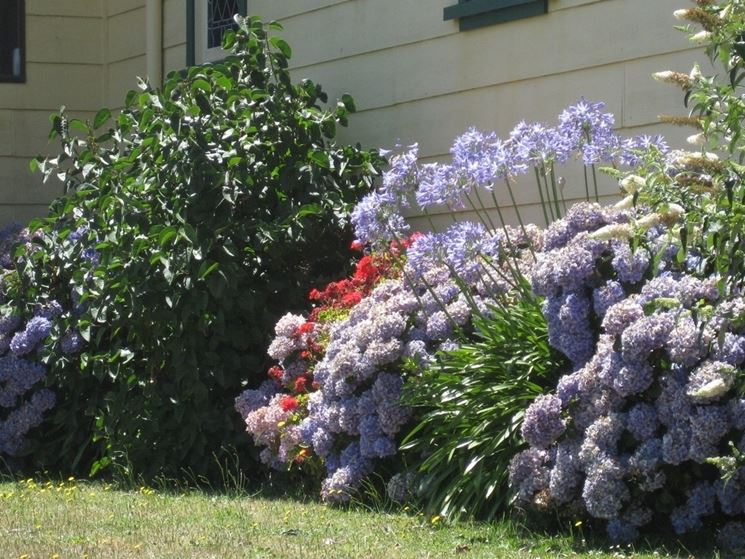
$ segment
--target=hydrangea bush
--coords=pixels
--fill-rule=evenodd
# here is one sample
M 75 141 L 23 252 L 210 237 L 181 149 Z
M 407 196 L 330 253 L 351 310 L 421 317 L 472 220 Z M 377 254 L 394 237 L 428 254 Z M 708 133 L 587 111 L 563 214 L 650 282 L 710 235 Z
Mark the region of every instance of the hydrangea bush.
M 62 353 L 69 357 L 79 352 L 84 344 L 77 330 L 69 327 L 75 313 L 67 311 L 55 300 L 30 301 L 14 299 L 13 273 L 16 262 L 12 255 L 16 246 L 25 244 L 26 250 L 33 250 L 33 238 L 27 229 L 12 225 L 0 232 L 0 262 L 2 278 L 0 282 L 0 394 L 0 458 L 13 469 L 23 467 L 23 459 L 32 450 L 26 437 L 30 431 L 41 424 L 46 412 L 53 408 L 56 402 L 56 394 L 48 388 L 48 372 L 46 355 L 52 345 L 58 344 Z
M 322 497 L 330 501 L 346 501 L 380 460 L 396 455 L 402 429 L 411 418 L 411 410 L 400 401 L 405 374 L 413 374 L 431 361 L 436 350 L 455 344 L 456 330 L 465 327 L 470 320 L 471 308 L 447 268 L 441 265 L 427 270 L 411 283 L 404 279 L 416 273 L 411 266 L 400 259 L 402 249 L 411 248 L 412 240 L 407 239 L 394 246 L 393 254 L 362 257 L 352 280 L 333 283 L 322 292 L 313 289 L 310 298 L 321 302 L 307 318 L 289 313 L 276 324 L 275 337 L 267 352 L 280 363 L 269 370 L 270 379 L 258 389 L 245 391 L 235 403 L 256 443 L 263 446 L 262 457 L 267 464 L 279 468 L 308 460 L 320 460 L 325 466 L 326 476 L 322 483 Z M 483 293 L 474 295 L 484 305 L 490 296 Z M 350 291 L 344 287 L 360 282 L 363 288 Z
M 731 79 L 727 84 L 701 74 L 697 66 L 688 74 L 669 71 L 657 73 L 656 78 L 682 86 L 692 109 L 690 117 L 664 117 L 671 122 L 694 125 L 699 131 L 688 139 L 703 148 L 696 152 L 647 153 L 634 174 L 621 179 L 630 196 L 622 205 L 630 209 L 592 210 L 581 229 L 571 215 L 548 228 L 546 238 L 555 230 L 567 231 L 552 249 L 539 257 L 532 287 L 547 297 L 544 309 L 555 345 L 573 359 L 575 371 L 561 378 L 554 393 L 537 398 L 526 412 L 521 434 L 531 447 L 514 458 L 510 473 L 517 500 L 545 510 L 556 508 L 573 516 L 583 513 L 604 523 L 612 540 L 633 541 L 644 526 L 668 526 L 680 534 L 720 525 L 719 544 L 741 551 L 743 547 L 745 416 L 741 370 L 745 357 L 742 287 L 745 275 L 741 245 L 744 194 L 742 168 L 728 153 L 739 156 L 742 146 L 739 86 L 743 70 L 742 37 L 745 5 L 738 1 L 716 2 L 699 0 L 695 7 L 676 11 L 676 17 L 704 27 L 691 38 L 706 43 L 711 58 L 722 63 Z M 683 29 L 698 31 L 692 24 Z
M 617 165 L 637 161 L 642 147 L 662 152 L 667 148 L 660 138 L 623 139 L 612 132 L 613 116 L 602 111 L 602 105 L 582 101 L 563 112 L 556 127 L 521 122 L 506 141 L 472 129 L 454 141 L 452 163 L 419 164 L 417 147 L 387 153 L 390 165 L 377 189 L 362 199 L 351 215 L 359 244 L 383 254 L 392 246 L 404 250 L 396 273 L 365 294 L 351 298 L 350 313 L 329 315 L 323 306 L 313 313 L 332 319 L 322 324 L 289 314 L 278 323 L 268 353 L 280 363 L 269 371 L 273 381 L 242 394 L 236 405 L 256 443 L 265 447 L 261 454 L 266 463 L 280 468 L 311 455 L 325 465 L 326 473 L 321 492 L 326 500 L 346 500 L 381 461 L 395 456 L 413 411 L 400 401 L 405 380 L 416 378 L 434 361 L 436 352 L 457 347 L 473 335 L 473 316 L 491 317 L 494 308 L 509 309 L 510 301 L 528 295 L 525 290 L 545 241 L 542 230 L 533 225 L 507 226 L 493 222 L 481 204 L 481 193 L 494 192 L 498 181 L 504 181 L 511 195 L 514 176 L 534 168 L 539 179 L 538 186 L 547 204 L 547 220 L 560 215 L 565 205 L 556 188 L 558 166 L 574 159 L 591 166 L 600 162 Z M 472 207 L 480 218 L 478 222 L 456 222 L 444 232 L 417 234 L 404 242 L 409 230 L 401 211 L 414 202 L 426 213 L 431 206 L 444 204 L 453 209 Z M 295 388 L 298 377 L 303 389 L 312 386 L 309 395 Z M 400 494 L 400 483 L 392 483 Z

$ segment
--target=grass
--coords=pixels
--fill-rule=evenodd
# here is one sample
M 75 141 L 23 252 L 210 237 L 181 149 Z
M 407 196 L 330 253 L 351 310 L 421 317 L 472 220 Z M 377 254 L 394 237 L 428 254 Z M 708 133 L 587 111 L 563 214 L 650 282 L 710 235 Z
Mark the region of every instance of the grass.
M 276 499 L 258 495 L 211 494 L 197 491 L 169 492 L 142 487 L 137 490 L 123 491 L 106 484 L 69 480 L 61 482 L 28 480 L 0 483 L 0 558 L 123 558 L 201 558 L 291 558 L 295 559 L 370 558 L 491 558 L 518 559 L 638 557 L 648 559 L 703 557 L 719 557 L 714 551 L 692 553 L 679 543 L 646 543 L 636 550 L 629 547 L 594 547 L 584 542 L 580 533 L 553 536 L 530 533 L 512 523 L 443 525 L 438 519 L 404 512 L 382 512 L 358 507 L 343 511 L 314 502 L 288 498 Z

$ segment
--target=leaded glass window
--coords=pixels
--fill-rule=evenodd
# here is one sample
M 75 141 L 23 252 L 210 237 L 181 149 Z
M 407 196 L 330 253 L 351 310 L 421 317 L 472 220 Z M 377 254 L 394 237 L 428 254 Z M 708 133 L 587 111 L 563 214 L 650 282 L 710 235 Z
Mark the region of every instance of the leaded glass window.
M 208 0 L 207 17 L 208 15 L 207 28 L 207 48 L 216 48 L 221 47 L 223 35 L 226 31 L 234 28 L 235 24 L 233 18 L 235 14 L 239 13 L 239 5 L 238 0 Z

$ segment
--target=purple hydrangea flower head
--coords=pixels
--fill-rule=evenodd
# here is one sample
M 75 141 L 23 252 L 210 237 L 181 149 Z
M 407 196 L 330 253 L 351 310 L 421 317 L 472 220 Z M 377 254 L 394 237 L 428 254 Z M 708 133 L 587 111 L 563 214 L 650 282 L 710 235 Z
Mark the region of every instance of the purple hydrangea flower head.
M 51 322 L 47 319 L 41 316 L 37 316 L 28 321 L 24 330 L 16 333 L 12 339 L 10 345 L 10 350 L 14 355 L 19 356 L 25 355 L 36 349 L 40 342 L 44 340 L 49 334 L 52 328 Z
M 86 342 L 78 330 L 71 330 L 61 339 L 61 346 L 62 352 L 66 355 L 73 355 L 79 353 L 86 344 Z
M 562 410 L 561 400 L 557 397 L 552 395 L 540 396 L 527 408 L 521 429 L 522 436 L 532 447 L 544 449 L 550 446 L 566 429 L 565 423 L 561 416 Z
M 653 405 L 642 402 L 633 406 L 628 412 L 626 424 L 626 428 L 634 437 L 637 441 L 642 442 L 654 436 L 660 424 L 657 417 L 657 413 Z
M 602 320 L 608 308 L 624 299 L 626 295 L 622 285 L 618 281 L 610 280 L 593 291 L 593 308 L 597 317 Z
M 593 467 L 588 473 L 582 492 L 582 497 L 588 512 L 595 518 L 607 519 L 611 520 L 617 518 L 625 503 L 629 498 L 628 488 L 623 480 L 624 470 L 617 461 L 609 457 L 603 457 L 593 463 Z
M 545 451 L 533 448 L 518 453 L 510 464 L 509 478 L 510 484 L 516 491 L 517 500 L 529 503 L 531 503 L 536 493 L 548 489 L 550 475 L 547 465 L 549 454 Z
M 4 335 L 11 334 L 16 331 L 22 322 L 22 318 L 18 315 L 14 314 L 4 314 L 0 319 L 0 334 Z

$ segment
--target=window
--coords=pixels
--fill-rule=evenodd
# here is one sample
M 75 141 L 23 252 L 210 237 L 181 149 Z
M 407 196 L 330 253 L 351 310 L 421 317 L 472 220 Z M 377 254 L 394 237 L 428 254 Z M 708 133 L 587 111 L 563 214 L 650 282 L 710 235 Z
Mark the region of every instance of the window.
M 25 9 L 23 0 L 5 0 L 0 3 L 0 82 L 25 82 L 25 56 L 24 51 L 25 35 Z
M 187 66 L 217 61 L 225 56 L 225 52 L 221 47 L 223 35 L 226 31 L 235 27 L 233 16 L 238 13 L 246 15 L 246 0 L 187 0 Z
M 457 4 L 444 8 L 444 20 L 459 19 L 459 29 L 462 31 L 547 13 L 548 9 L 548 0 L 458 0 Z

